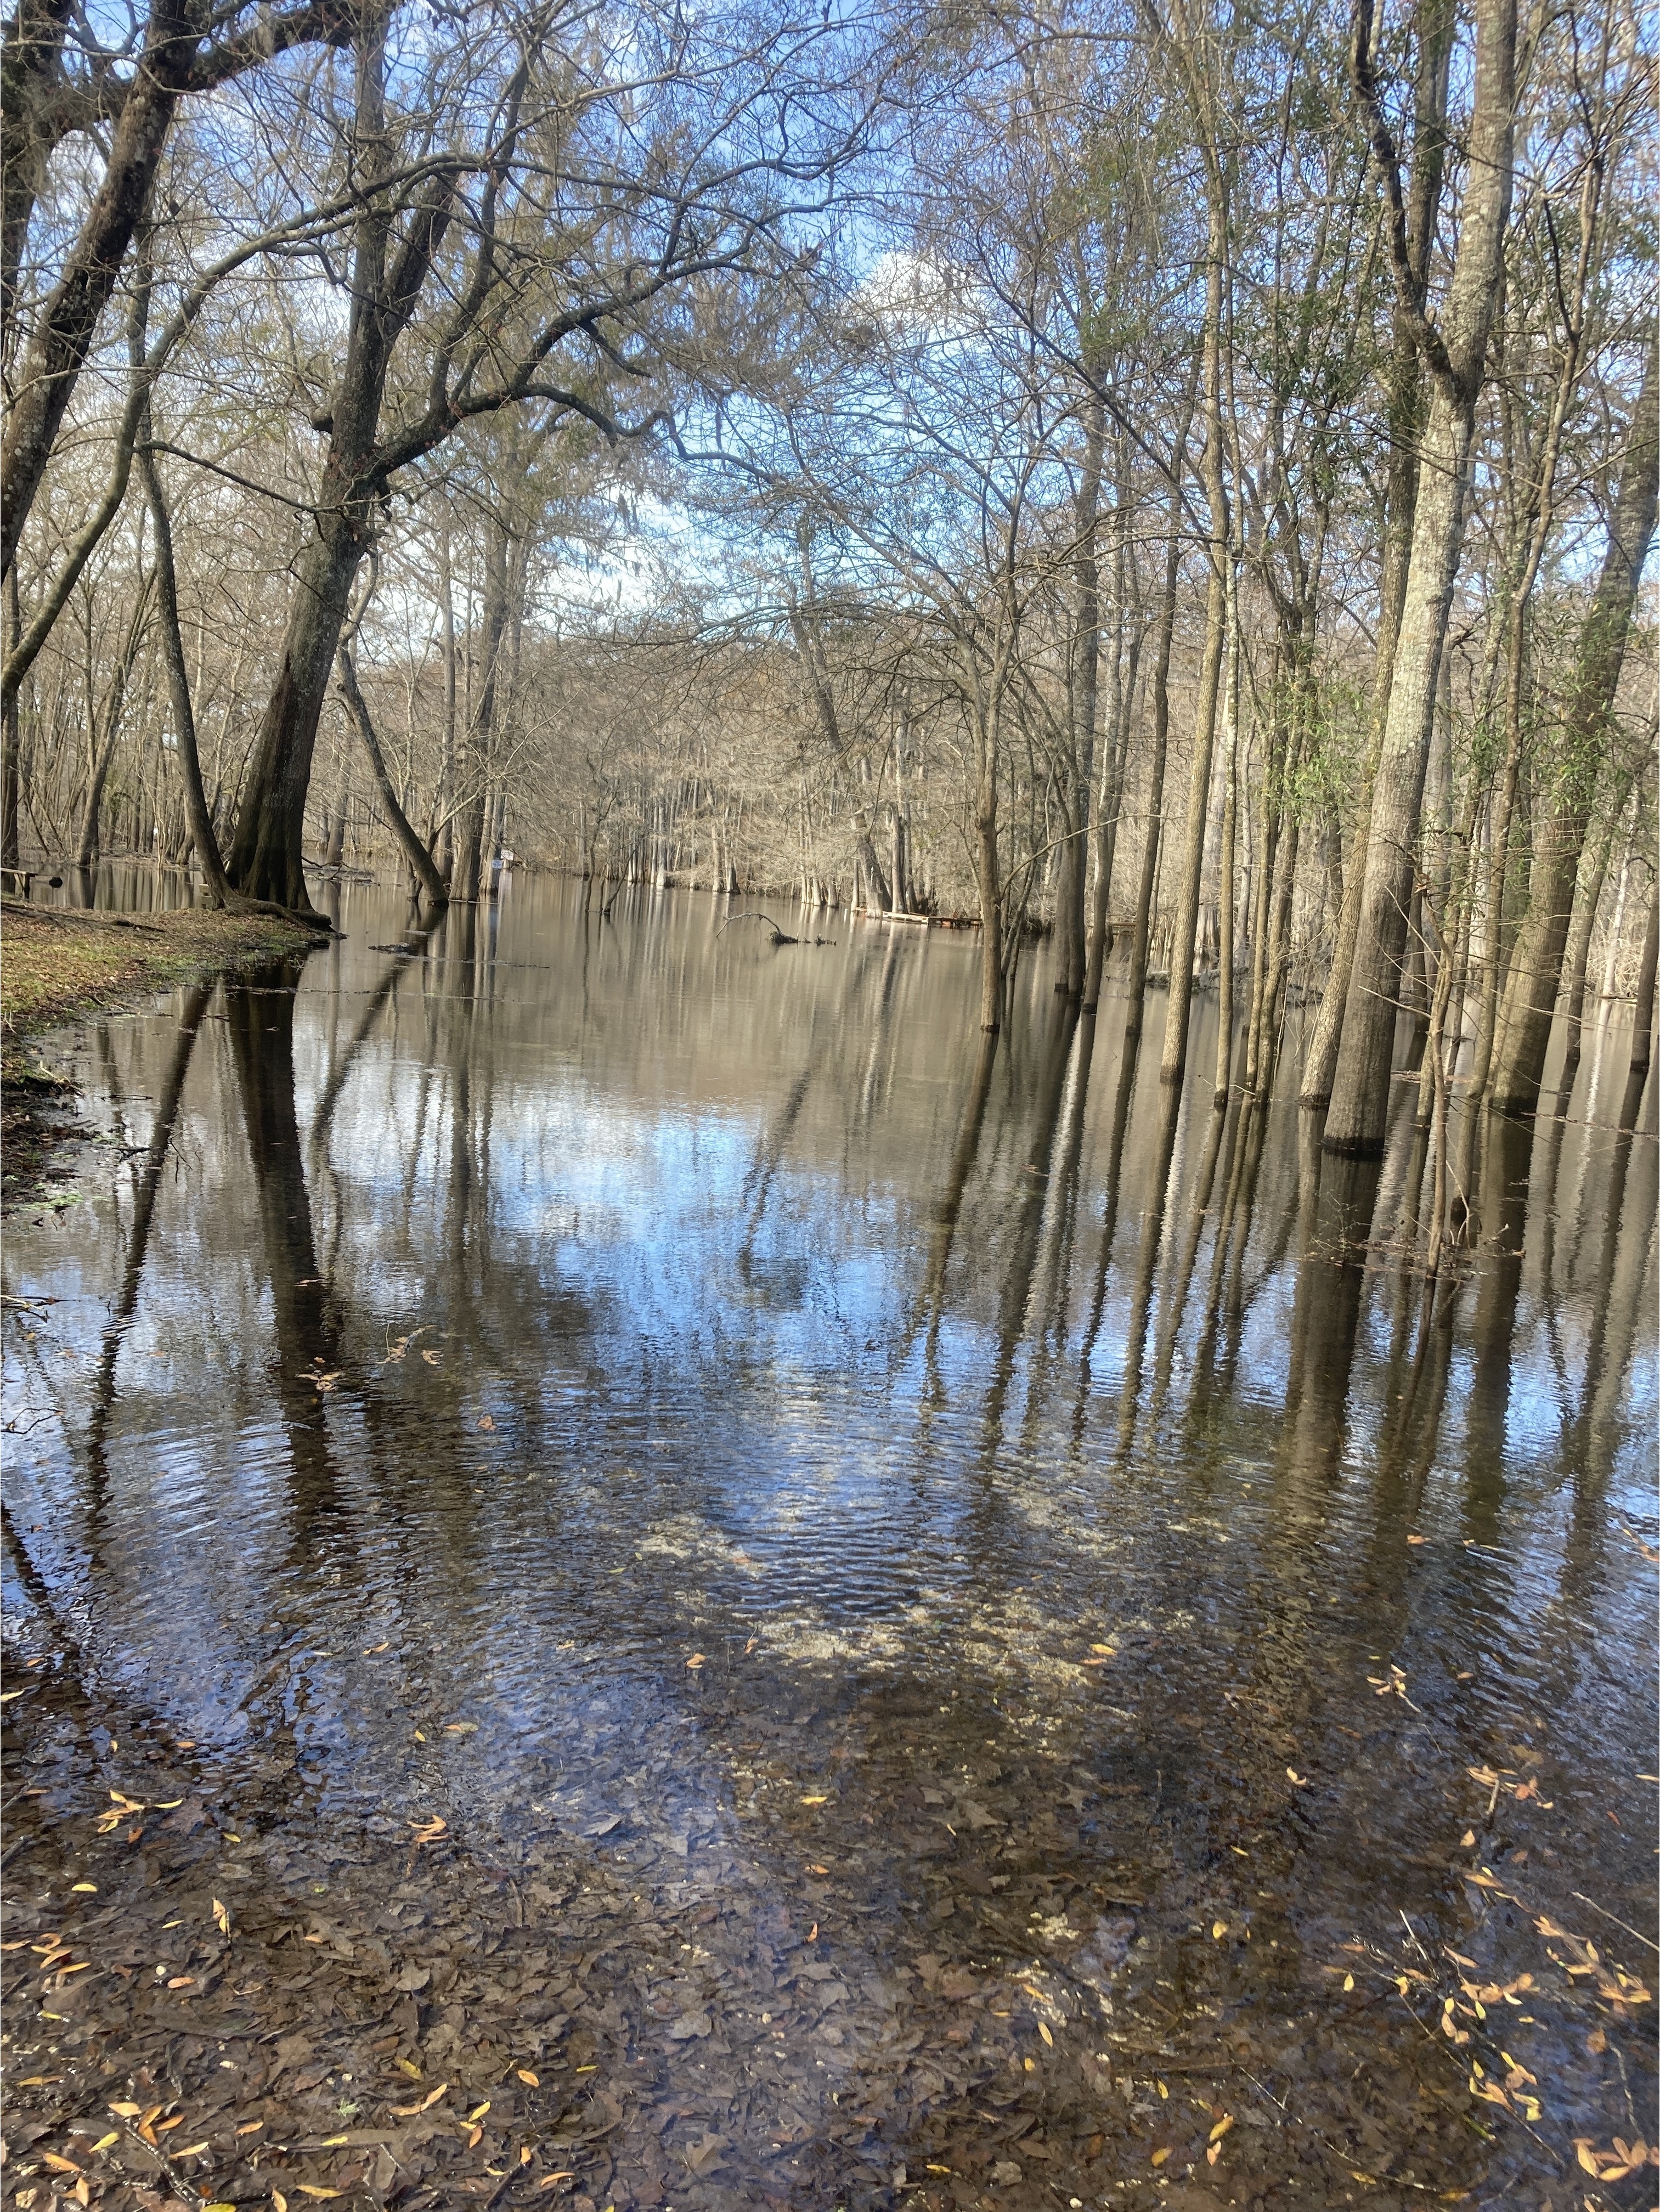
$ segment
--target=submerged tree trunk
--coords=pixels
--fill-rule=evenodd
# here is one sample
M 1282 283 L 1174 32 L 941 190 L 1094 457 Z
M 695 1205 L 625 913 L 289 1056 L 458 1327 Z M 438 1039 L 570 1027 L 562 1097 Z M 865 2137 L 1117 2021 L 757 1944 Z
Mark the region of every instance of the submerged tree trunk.
M 1099 392 L 1091 390 L 1085 409 L 1085 447 L 1074 518 L 1077 544 L 1073 563 L 1073 660 L 1068 750 L 1062 773 L 1062 830 L 1055 897 L 1055 924 L 1058 974 L 1055 988 L 1075 1000 L 1085 994 L 1085 894 L 1089 848 L 1090 803 L 1094 778 L 1100 655 L 1100 594 L 1097 551 L 1102 477 L 1106 441 L 1105 408 Z
M 1371 708 L 1371 738 L 1360 801 L 1350 840 L 1329 973 L 1305 1051 L 1299 1096 L 1304 1106 L 1324 1107 L 1330 1100 L 1359 929 L 1373 792 L 1385 737 L 1415 527 L 1423 416 L 1420 363 L 1410 315 L 1404 303 L 1396 299 L 1390 355 L 1384 375 L 1389 443 L 1380 601 Z M 1455 15 L 1449 0 L 1431 0 L 1420 12 L 1411 176 L 1406 198 L 1404 254 L 1413 278 L 1421 288 L 1427 268 L 1444 171 L 1448 69 Z
M 1181 872 L 1170 963 L 1169 992 L 1160 1073 L 1162 1082 L 1180 1085 L 1184 1072 L 1191 1006 L 1193 973 L 1215 731 L 1225 641 L 1230 532 L 1222 434 L 1221 340 L 1226 240 L 1225 215 L 1219 185 L 1212 191 L 1205 335 L 1207 430 L 1204 471 L 1208 507 L 1209 580 Z
M 1428 321 L 1411 270 L 1397 264 L 1397 284 L 1414 307 L 1416 338 L 1433 372 L 1433 392 L 1424 443 L 1410 561 L 1388 714 L 1371 807 L 1356 945 L 1323 1141 L 1327 1149 L 1363 1155 L 1380 1152 L 1386 1128 L 1395 1015 L 1401 994 L 1408 911 L 1416 876 L 1418 833 L 1441 659 L 1462 547 L 1475 421 L 1510 206 L 1515 100 L 1516 0 L 1478 0 L 1470 175 L 1456 259 L 1444 321 L 1438 329 Z M 1388 173 L 1394 154 L 1380 121 L 1373 133 Z
M 1148 964 L 1152 909 L 1158 879 L 1162 842 L 1162 819 L 1169 732 L 1169 683 L 1181 559 L 1182 471 L 1195 406 L 1195 382 L 1189 386 L 1188 406 L 1172 459 L 1168 535 L 1152 681 L 1152 744 L 1149 771 L 1148 821 L 1142 854 L 1127 981 L 1126 1042 L 1140 1037 Z
M 1660 482 L 1660 347 L 1651 345 L 1596 593 L 1578 638 L 1556 784 L 1535 834 L 1529 909 L 1515 947 L 1505 992 L 1502 1029 L 1492 1075 L 1491 1102 L 1501 1111 L 1528 1114 L 1536 1109 L 1572 917 L 1580 863 L 1604 753 L 1603 737 L 1617 692 L 1639 586 L 1655 530 Z

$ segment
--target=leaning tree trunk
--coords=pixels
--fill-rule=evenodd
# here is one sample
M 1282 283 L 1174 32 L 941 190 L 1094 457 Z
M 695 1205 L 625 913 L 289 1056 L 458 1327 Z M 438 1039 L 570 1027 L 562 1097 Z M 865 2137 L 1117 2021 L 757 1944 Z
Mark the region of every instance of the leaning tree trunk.
M 1595 600 L 1580 633 L 1567 708 L 1561 763 L 1554 792 L 1536 834 L 1529 909 L 1514 949 L 1505 989 L 1500 1037 L 1492 1074 L 1491 1103 L 1497 1110 L 1529 1114 L 1536 1109 L 1572 919 L 1578 878 L 1640 580 L 1655 530 L 1660 482 L 1660 347 L 1651 343 Z
M 447 902 L 447 884 L 418 834 L 406 817 L 385 762 L 383 753 L 357 678 L 349 644 L 344 640 L 337 651 L 340 692 L 368 756 L 382 809 L 404 858 L 418 884 L 435 908 Z
M 103 180 L 88 210 L 58 283 L 48 299 L 11 389 L 15 394 L 0 450 L 0 572 L 9 571 L 63 421 L 136 230 L 144 216 L 173 118 L 201 38 L 198 18 L 187 0 L 153 0 L 145 39 L 112 132 Z
M 1441 659 L 1462 549 L 1477 403 L 1485 377 L 1487 344 L 1503 261 L 1511 187 L 1514 129 L 1517 0 L 1478 0 L 1470 175 L 1457 253 L 1443 322 L 1431 324 L 1411 271 L 1397 264 L 1397 285 L 1412 303 L 1418 344 L 1433 370 L 1433 393 L 1423 447 L 1410 562 L 1389 708 L 1370 821 L 1356 945 L 1323 1142 L 1330 1151 L 1371 1156 L 1381 1152 L 1386 1129 L 1395 1023 L 1402 991 L 1408 911 L 1416 876 L 1418 833 Z M 1387 174 L 1392 173 L 1393 149 L 1374 106 L 1374 143 Z

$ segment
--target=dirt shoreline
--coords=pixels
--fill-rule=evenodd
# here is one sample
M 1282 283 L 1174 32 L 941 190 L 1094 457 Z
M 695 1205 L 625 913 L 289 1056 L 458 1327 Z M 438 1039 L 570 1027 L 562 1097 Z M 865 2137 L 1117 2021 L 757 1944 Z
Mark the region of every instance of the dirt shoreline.
M 272 915 L 242 915 L 189 908 L 134 915 L 44 908 L 9 897 L 0 901 L 0 1150 L 4 1201 L 16 1204 L 35 1193 L 58 1146 L 76 1134 L 70 1112 L 75 1088 L 64 1076 L 35 1062 L 28 1048 L 33 1038 L 94 1013 L 127 1012 L 149 994 L 190 984 L 265 960 L 300 955 L 319 941 L 302 927 Z

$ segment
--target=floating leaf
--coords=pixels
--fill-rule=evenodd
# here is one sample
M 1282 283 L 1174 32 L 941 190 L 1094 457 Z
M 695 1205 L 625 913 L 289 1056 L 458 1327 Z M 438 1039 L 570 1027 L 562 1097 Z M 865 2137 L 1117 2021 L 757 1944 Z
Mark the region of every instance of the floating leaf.
M 1051 2032 L 1046 2023 L 1041 2021 L 1038 2023 L 1038 2030 L 1041 2039 L 1047 2046 L 1053 2047 L 1054 2039 Z
M 528 2086 L 534 2087 L 540 2086 L 538 2075 L 528 2069 L 521 2068 L 516 2070 L 518 2078 Z
M 88 1881 L 82 1881 L 70 1886 L 74 1893 L 96 1893 L 97 1885 Z
M 212 1916 L 215 1923 L 223 1935 L 228 1936 L 231 1932 L 231 1923 L 228 1910 L 222 1901 L 216 1897 L 212 1901 Z

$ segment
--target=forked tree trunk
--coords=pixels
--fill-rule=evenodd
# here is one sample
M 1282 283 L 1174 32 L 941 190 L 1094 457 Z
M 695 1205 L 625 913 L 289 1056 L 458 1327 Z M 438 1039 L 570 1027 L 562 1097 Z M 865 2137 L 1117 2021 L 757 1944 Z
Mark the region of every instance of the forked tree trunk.
M 1418 835 L 1441 659 L 1462 547 L 1475 420 L 1511 196 L 1517 0 L 1478 0 L 1470 173 L 1455 269 L 1440 331 L 1420 316 L 1418 339 L 1434 371 L 1432 404 L 1424 441 L 1411 557 L 1359 896 L 1359 929 L 1323 1141 L 1328 1150 L 1371 1156 L 1381 1152 L 1386 1130 L 1395 1016 L 1401 996 L 1408 913 L 1416 875 Z

